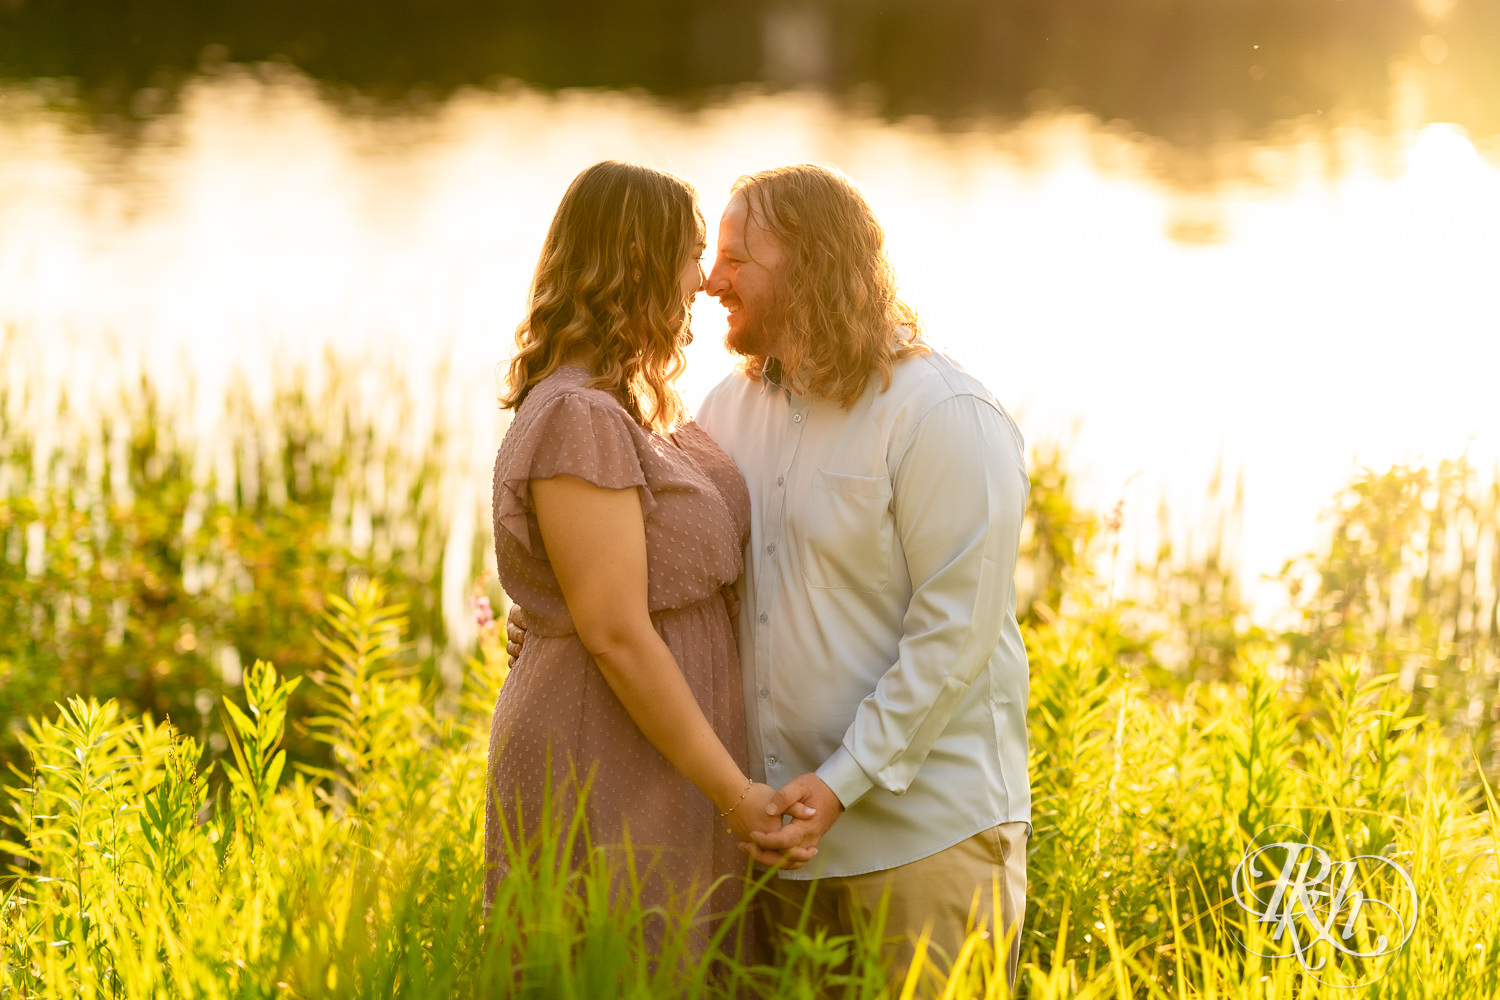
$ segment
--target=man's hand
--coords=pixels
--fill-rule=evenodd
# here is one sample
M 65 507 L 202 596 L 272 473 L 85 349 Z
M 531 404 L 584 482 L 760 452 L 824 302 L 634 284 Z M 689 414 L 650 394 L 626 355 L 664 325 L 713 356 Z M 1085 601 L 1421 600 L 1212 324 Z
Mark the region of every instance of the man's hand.
M 779 829 L 782 823 L 780 812 L 770 812 L 768 804 L 776 794 L 773 789 L 761 783 L 755 783 L 729 817 L 730 829 L 740 837 L 739 848 L 757 862 L 768 866 L 794 870 L 801 867 L 818 852 L 813 842 L 800 844 L 783 851 L 772 852 L 757 848 L 752 839 Z M 811 818 L 811 808 L 798 801 L 788 810 L 794 818 Z
M 763 808 L 768 816 L 791 815 L 792 821 L 771 832 L 753 831 L 751 837 L 760 854 L 776 852 L 791 856 L 793 851 L 803 851 L 814 846 L 844 811 L 843 804 L 821 778 L 814 773 L 806 773 L 794 779 L 775 793 Z
M 729 819 L 731 829 L 741 837 L 739 848 L 760 864 L 792 870 L 802 867 L 817 853 L 815 836 L 781 850 L 767 851 L 742 838 L 778 830 L 782 812 L 788 813 L 795 821 L 808 821 L 815 815 L 815 809 L 801 801 L 790 802 L 785 808 L 772 812 L 767 804 L 777 794 L 767 786 L 757 783 Z M 511 604 L 506 620 L 507 654 L 512 662 L 519 656 L 527 634 L 524 612 L 519 604 Z M 738 598 L 732 585 L 725 585 L 723 592 L 732 621 L 737 627 Z M 750 823 L 761 828 L 752 831 Z M 829 793 L 828 798 L 838 801 Z
M 507 615 L 506 626 L 507 641 L 506 646 L 506 653 L 513 663 L 520 654 L 526 635 L 525 617 L 520 605 L 512 603 Z
M 737 621 L 740 611 L 740 604 L 735 583 L 731 583 L 721 586 L 721 592 L 729 617 L 733 620 Z

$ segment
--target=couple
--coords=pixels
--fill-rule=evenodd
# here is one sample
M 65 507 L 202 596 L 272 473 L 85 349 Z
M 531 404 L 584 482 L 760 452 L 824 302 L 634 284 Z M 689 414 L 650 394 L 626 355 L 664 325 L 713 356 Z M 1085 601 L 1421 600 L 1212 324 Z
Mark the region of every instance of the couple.
M 1028 484 L 1017 427 L 981 384 L 924 344 L 915 314 L 897 297 L 879 223 L 857 189 L 838 172 L 806 164 L 741 177 L 720 222 L 714 267 L 704 278 L 705 226 L 690 186 L 645 166 L 607 162 L 585 169 L 567 190 L 546 237 L 501 405 L 515 410 L 494 470 L 494 525 L 500 581 L 525 614 L 524 646 L 497 702 L 491 730 L 487 804 L 489 893 L 510 867 L 506 830 L 532 831 L 548 797 L 570 798 L 568 772 L 593 775 L 584 810 L 595 843 L 633 846 L 655 903 L 671 888 L 722 880 L 710 908 L 724 913 L 743 893 L 744 854 L 781 870 L 762 910 L 772 926 L 794 926 L 807 910 L 814 930 L 850 934 L 887 896 L 892 964 L 904 964 L 925 927 L 939 951 L 954 958 L 977 900 L 977 919 L 1011 936 L 1009 972 L 1013 983 L 1024 900 L 1029 810 L 1026 658 L 1015 616 L 1013 575 Z M 729 309 L 727 346 L 745 359 L 688 421 L 671 383 L 682 368 L 692 299 L 703 289 Z M 998 879 L 1000 913 L 991 913 L 992 879 Z

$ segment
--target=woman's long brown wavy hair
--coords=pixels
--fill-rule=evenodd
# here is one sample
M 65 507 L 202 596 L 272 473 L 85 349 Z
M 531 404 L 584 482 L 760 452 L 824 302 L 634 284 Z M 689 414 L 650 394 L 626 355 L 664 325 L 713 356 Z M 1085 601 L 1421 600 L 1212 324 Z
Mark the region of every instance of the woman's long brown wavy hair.
M 500 406 L 518 409 L 531 389 L 582 347 L 591 355 L 595 376 L 584 385 L 613 393 L 639 424 L 668 432 L 684 416 L 684 407 L 672 384 L 685 365 L 683 348 L 691 339 L 688 314 L 681 291 L 680 276 L 706 229 L 692 188 L 678 177 L 640 165 L 607 160 L 587 168 L 576 177 L 564 195 L 548 231 L 531 286 L 528 311 L 515 333 L 518 351 L 509 364 Z
M 747 205 L 746 226 L 756 221 L 784 247 L 776 356 L 782 382 L 799 393 L 852 406 L 875 376 L 889 389 L 895 361 L 928 352 L 916 312 L 898 297 L 894 273 L 886 255 L 883 229 L 863 196 L 848 178 L 831 168 L 802 163 L 742 176 L 731 191 L 744 197 Z M 768 358 L 748 356 L 744 368 L 750 377 L 760 379 Z

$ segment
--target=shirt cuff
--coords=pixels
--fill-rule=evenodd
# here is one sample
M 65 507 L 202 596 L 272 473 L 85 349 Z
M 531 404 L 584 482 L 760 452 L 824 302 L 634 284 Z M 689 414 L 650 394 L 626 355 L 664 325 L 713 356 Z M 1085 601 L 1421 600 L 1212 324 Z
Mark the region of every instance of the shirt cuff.
M 815 772 L 837 797 L 846 811 L 875 785 L 845 746 L 841 746 Z

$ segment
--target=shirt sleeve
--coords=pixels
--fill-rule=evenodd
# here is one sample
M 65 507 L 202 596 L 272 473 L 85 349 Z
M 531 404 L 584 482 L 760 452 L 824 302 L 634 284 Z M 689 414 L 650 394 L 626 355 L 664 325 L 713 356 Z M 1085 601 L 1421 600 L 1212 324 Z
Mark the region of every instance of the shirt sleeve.
M 863 699 L 837 750 L 816 771 L 847 809 L 875 785 L 897 794 L 904 792 L 999 644 L 1003 625 L 1013 601 L 1014 577 L 1023 515 L 1029 488 L 1019 433 L 1006 415 L 989 401 L 970 395 L 950 397 L 925 414 L 894 466 L 892 503 L 897 533 L 912 582 L 912 596 L 904 617 L 897 661 L 880 678 L 873 693 Z

